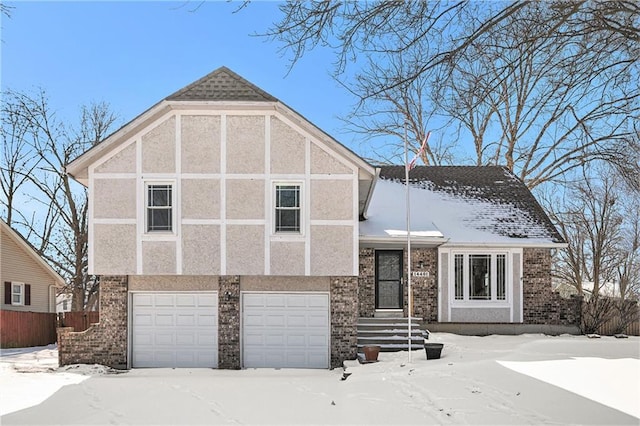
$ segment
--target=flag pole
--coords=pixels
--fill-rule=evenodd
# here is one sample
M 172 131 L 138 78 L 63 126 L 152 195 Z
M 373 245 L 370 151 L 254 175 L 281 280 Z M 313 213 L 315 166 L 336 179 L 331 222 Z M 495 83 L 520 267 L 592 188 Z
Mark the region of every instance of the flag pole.
M 408 363 L 411 363 L 412 337 L 412 328 L 411 330 L 412 322 L 412 300 L 411 277 L 411 250 L 410 227 L 410 200 L 409 177 L 409 163 L 408 152 L 407 129 L 407 125 L 405 121 L 404 134 L 405 168 L 406 200 L 406 215 L 407 237 L 407 265 L 408 299 L 408 318 L 407 322 L 408 332 Z

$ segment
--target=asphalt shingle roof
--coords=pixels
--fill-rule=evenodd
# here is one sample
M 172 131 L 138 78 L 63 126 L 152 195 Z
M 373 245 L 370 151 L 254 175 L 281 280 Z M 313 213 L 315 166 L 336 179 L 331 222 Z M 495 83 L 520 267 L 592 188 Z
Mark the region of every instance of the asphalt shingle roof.
M 563 239 L 549 218 L 526 185 L 506 168 L 499 166 L 420 166 L 410 170 L 409 179 L 411 184 L 438 193 L 443 193 L 457 198 L 487 202 L 500 207 L 502 214 L 506 209 L 514 212 L 512 217 L 504 216 L 493 218 L 490 210 L 483 213 L 484 217 L 478 217 L 477 224 L 496 234 L 516 238 L 531 238 L 546 237 L 557 243 L 564 243 Z M 404 182 L 405 176 L 404 166 L 382 166 L 380 174 L 381 179 Z
M 278 101 L 278 99 L 246 80 L 226 67 L 223 66 L 181 89 L 166 98 L 166 100 L 173 101 L 245 101 L 274 102 Z

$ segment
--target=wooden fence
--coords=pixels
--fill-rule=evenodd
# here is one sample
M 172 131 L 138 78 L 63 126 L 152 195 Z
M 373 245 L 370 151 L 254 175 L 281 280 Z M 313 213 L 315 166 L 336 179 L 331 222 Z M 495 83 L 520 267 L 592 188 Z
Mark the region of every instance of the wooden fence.
M 605 323 L 598 328 L 598 334 L 603 335 L 613 335 L 616 331 L 620 322 L 618 318 L 613 319 Z M 632 336 L 640 336 L 640 321 L 636 320 L 627 326 L 626 331 L 623 333 Z
M 0 310 L 0 348 L 6 348 L 44 346 L 56 342 L 57 338 L 56 333 L 56 328 L 57 322 L 55 313 L 46 313 Z
M 58 314 L 58 327 L 73 327 L 75 332 L 79 332 L 84 331 L 89 328 L 93 324 L 99 322 L 99 312 L 95 311 L 80 311 L 76 312 L 66 312 Z

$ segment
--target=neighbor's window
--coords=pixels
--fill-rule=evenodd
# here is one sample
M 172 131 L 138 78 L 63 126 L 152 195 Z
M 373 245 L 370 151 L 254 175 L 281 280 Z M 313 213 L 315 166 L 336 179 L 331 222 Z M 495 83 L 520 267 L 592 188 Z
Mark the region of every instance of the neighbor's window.
M 147 232 L 166 231 L 172 231 L 172 185 L 168 184 L 149 184 L 147 187 L 147 221 L 146 226 Z
M 488 301 L 501 301 L 506 300 L 506 279 L 507 275 L 506 254 L 455 254 L 453 273 L 455 300 Z
M 12 290 L 11 295 L 11 304 L 14 305 L 24 305 L 24 284 L 16 283 L 12 283 L 11 286 Z
M 300 202 L 301 190 L 301 186 L 297 184 L 277 184 L 275 188 L 275 232 L 295 232 L 299 233 L 301 229 L 301 206 Z

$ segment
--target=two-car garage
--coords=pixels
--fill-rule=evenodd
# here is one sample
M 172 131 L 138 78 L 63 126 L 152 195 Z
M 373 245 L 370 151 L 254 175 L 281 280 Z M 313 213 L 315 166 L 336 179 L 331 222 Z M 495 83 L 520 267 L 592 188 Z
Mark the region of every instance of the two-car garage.
M 246 368 L 263 367 L 286 368 L 328 368 L 330 359 L 330 336 L 329 297 L 327 293 L 311 292 L 292 293 L 278 292 L 245 292 L 241 298 L 241 326 L 242 366 Z M 218 292 L 132 292 L 131 367 L 205 367 L 216 368 L 218 364 Z

